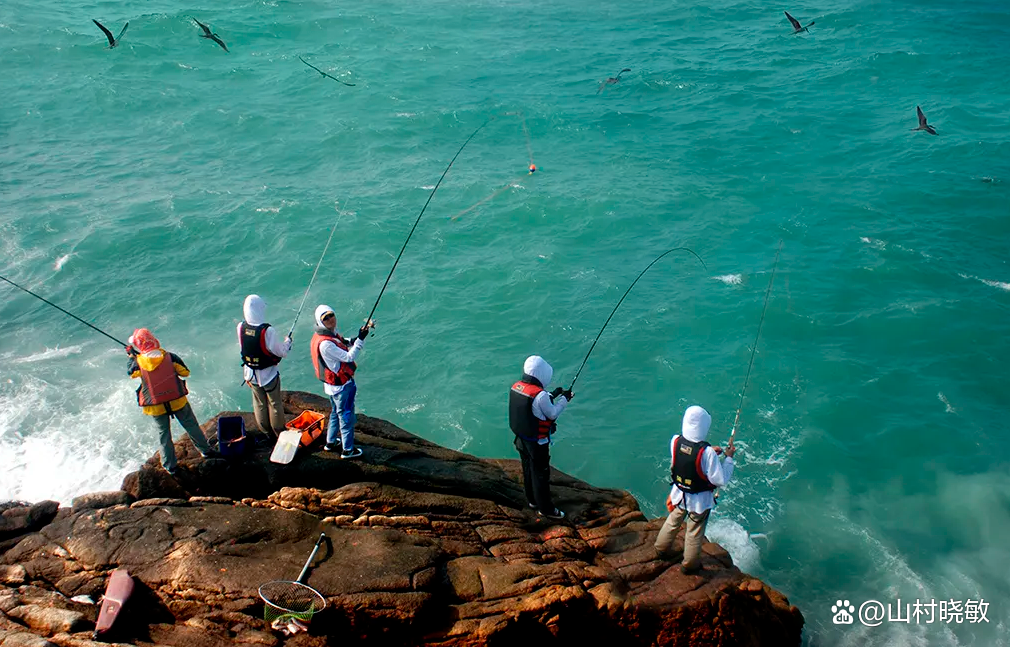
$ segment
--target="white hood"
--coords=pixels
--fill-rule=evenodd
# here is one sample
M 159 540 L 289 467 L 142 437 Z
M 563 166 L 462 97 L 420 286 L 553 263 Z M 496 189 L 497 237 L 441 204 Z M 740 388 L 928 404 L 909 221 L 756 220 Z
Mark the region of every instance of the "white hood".
M 552 379 L 553 371 L 552 367 L 540 356 L 535 355 L 527 358 L 524 363 L 523 370 L 524 374 L 530 375 L 540 381 L 541 385 L 546 388 Z
M 686 440 L 694 442 L 704 441 L 707 437 L 711 423 L 711 416 L 704 408 L 695 405 L 688 408 L 685 412 L 682 424 L 682 435 Z
M 320 304 L 315 310 L 314 316 L 315 326 L 322 328 L 326 328 L 321 318 L 323 314 L 330 312 L 335 312 L 332 308 L 324 304 Z
M 266 306 L 264 301 L 257 295 L 253 294 L 246 297 L 243 308 L 243 313 L 245 322 L 252 326 L 258 326 L 265 322 L 265 310 Z

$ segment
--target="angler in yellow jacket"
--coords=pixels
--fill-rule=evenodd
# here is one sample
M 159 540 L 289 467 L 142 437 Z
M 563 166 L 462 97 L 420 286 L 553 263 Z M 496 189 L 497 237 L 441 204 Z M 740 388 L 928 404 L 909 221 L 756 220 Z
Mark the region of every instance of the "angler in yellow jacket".
M 170 424 L 173 415 L 183 427 L 197 449 L 204 458 L 219 456 L 218 452 L 212 449 L 203 433 L 187 399 L 188 390 L 182 378 L 188 377 L 190 372 L 181 358 L 160 348 L 159 342 L 147 328 L 139 328 L 129 339 L 130 345 L 125 349 L 129 357 L 128 372 L 132 378 L 139 378 L 141 383 L 137 390 L 138 404 L 145 414 L 153 417 L 159 428 L 162 466 L 172 475 L 176 474 L 177 460 L 172 439 Z

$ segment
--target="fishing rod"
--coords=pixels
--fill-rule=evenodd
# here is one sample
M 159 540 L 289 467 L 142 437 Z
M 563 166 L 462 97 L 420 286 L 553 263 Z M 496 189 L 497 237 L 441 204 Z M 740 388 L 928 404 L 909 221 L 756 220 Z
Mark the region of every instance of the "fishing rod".
M 2 276 L 0 278 L 15 287 L 37 298 L 89 327 L 110 339 L 123 347 L 129 347 L 129 344 L 121 341 L 112 336 L 88 322 L 73 314 L 33 292 Z
M 568 390 L 571 391 L 595 346 L 613 316 L 627 295 L 642 276 L 658 261 L 668 254 L 674 251 L 686 251 L 692 254 L 702 263 L 703 267 L 707 268 L 703 260 L 700 256 L 690 249 L 685 247 L 677 247 L 666 251 L 653 260 L 638 276 L 631 284 L 619 301 L 604 324 L 589 350 Z
M 739 421 L 746 391 L 749 381 L 758 343 L 760 336 L 776 272 L 780 253 L 785 240 L 781 240 L 776 254 L 771 276 L 765 297 L 764 304 L 748 367 L 742 392 L 741 391 L 740 402 L 736 414 L 728 444 L 729 448 L 733 446 L 733 442 Z
M 427 207 L 444 178 L 459 155 L 476 134 L 496 117 L 492 116 L 475 130 L 466 140 L 453 157 L 432 190 L 427 200 L 422 208 L 395 261 L 373 307 L 371 312 L 366 320 L 366 325 L 375 326 L 372 322 L 372 317 L 400 259 L 401 258 L 408 243 Z
M 312 276 L 304 294 L 288 335 L 289 339 L 292 335 L 303 308 L 312 285 L 316 277 L 322 262 L 325 256 L 333 236 L 343 213 L 338 208 L 338 214 L 335 222 L 332 228 L 323 251 L 317 263 Z

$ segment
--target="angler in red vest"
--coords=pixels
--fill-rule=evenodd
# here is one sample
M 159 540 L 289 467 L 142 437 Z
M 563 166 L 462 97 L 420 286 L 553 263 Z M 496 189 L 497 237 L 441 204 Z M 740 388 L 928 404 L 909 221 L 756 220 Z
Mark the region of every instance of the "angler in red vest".
M 534 355 L 527 358 L 524 364 L 522 377 L 511 387 L 509 399 L 509 425 L 516 437 L 514 441 L 522 462 L 524 488 L 529 507 L 537 510 L 538 514 L 553 519 L 564 519 L 565 513 L 554 506 L 550 491 L 550 456 L 549 449 L 552 434 L 556 427 L 556 419 L 565 409 L 574 395 L 558 386 L 550 395 L 545 389 L 553 376 L 553 369 L 542 357 Z
M 282 340 L 277 332 L 265 319 L 266 303 L 257 295 L 247 295 L 243 309 L 244 320 L 238 324 L 237 331 L 243 364 L 243 379 L 253 392 L 253 410 L 257 425 L 262 432 L 275 438 L 284 430 L 286 425 L 278 364 L 289 353 L 292 341 L 290 336 Z
M 710 513 L 715 504 L 714 491 L 729 482 L 733 476 L 735 447 L 731 444 L 724 451 L 719 447 L 711 446 L 706 440 L 711 424 L 711 415 L 701 406 L 691 406 L 685 412 L 682 423 L 682 434 L 674 435 L 671 441 L 671 477 L 673 485 L 667 504 L 669 515 L 662 527 L 655 542 L 655 549 L 662 558 L 673 556 L 672 546 L 677 533 L 686 519 L 686 527 L 681 571 L 686 574 L 694 574 L 702 570 L 700 558 L 702 545 Z M 725 461 L 720 461 L 719 454 L 725 454 Z
M 359 458 L 364 452 L 354 444 L 354 427 L 356 420 L 354 408 L 356 384 L 353 378 L 356 368 L 355 361 L 369 332 L 368 326 L 362 326 L 353 342 L 342 337 L 336 330 L 337 323 L 333 309 L 326 305 L 319 305 L 315 311 L 315 331 L 311 341 L 311 356 L 317 379 L 324 381 L 324 390 L 331 400 L 332 410 L 328 423 L 325 452 L 341 452 L 341 459 Z
M 131 345 L 125 349 L 129 356 L 128 373 L 132 378 L 139 378 L 141 383 L 137 390 L 138 405 L 142 407 L 143 413 L 153 417 L 159 429 L 162 466 L 171 474 L 176 475 L 177 460 L 170 428 L 171 417 L 175 417 L 184 428 L 194 445 L 204 458 L 217 457 L 219 453 L 212 449 L 203 433 L 187 399 L 188 390 L 183 379 L 191 374 L 181 358 L 160 348 L 159 342 L 147 328 L 139 328 L 128 340 Z

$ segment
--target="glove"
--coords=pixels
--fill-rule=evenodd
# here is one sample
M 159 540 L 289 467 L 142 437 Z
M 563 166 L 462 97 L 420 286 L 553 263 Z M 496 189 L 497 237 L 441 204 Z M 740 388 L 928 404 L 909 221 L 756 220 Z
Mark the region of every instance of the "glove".
M 357 338 L 360 340 L 364 340 L 369 334 L 369 330 L 367 326 L 362 326 L 359 330 Z
M 562 395 L 563 391 L 564 391 L 563 387 L 558 386 L 560 387 L 557 387 L 550 393 L 552 400 L 555 399 L 561 395 Z
M 674 508 L 674 506 L 672 503 L 671 495 L 668 495 L 668 496 L 666 500 L 666 507 L 668 511 L 669 512 L 673 512 Z
M 130 345 L 126 345 L 125 348 L 126 353 L 131 357 L 135 357 L 137 355 L 137 351 Z
M 573 400 L 574 395 L 572 391 L 571 390 L 567 390 L 562 393 L 563 394 L 569 402 Z

